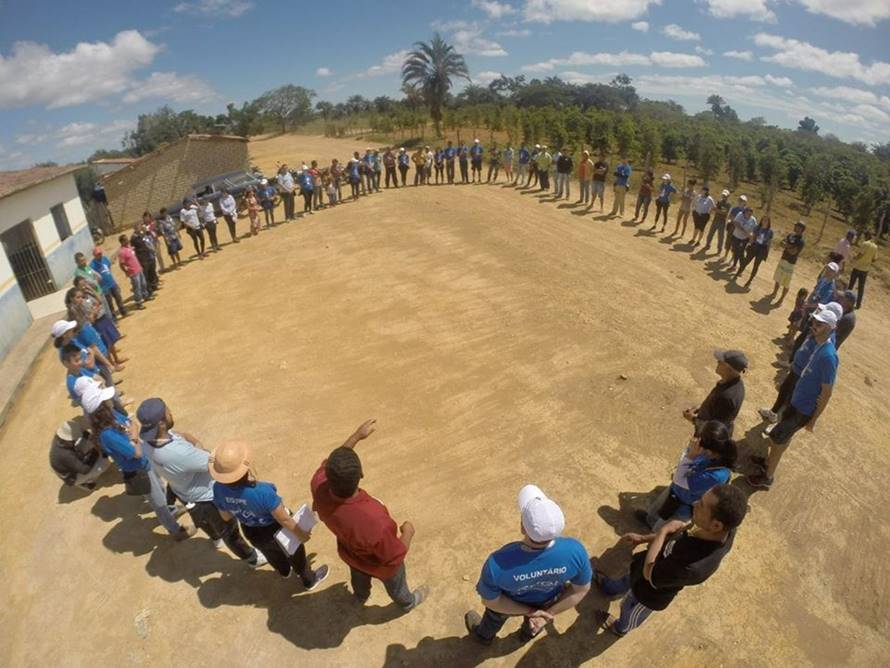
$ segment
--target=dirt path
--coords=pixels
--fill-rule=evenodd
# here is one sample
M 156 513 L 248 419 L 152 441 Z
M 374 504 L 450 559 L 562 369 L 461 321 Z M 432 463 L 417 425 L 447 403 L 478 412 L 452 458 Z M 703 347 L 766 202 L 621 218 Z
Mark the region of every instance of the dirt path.
M 408 616 L 394 617 L 378 585 L 366 610 L 353 607 L 332 536 L 321 527 L 310 542 L 315 562 L 332 564 L 332 576 L 320 591 L 305 596 L 267 568 L 253 572 L 202 537 L 173 545 L 149 513 L 114 483 L 85 497 L 62 488 L 47 466 L 46 450 L 56 423 L 69 414 L 58 359 L 45 352 L 0 438 L 0 551 L 6 603 L 0 613 L 1 665 L 219 665 L 382 666 L 485 665 L 569 666 L 600 656 L 611 665 L 750 665 L 881 665 L 890 653 L 890 576 L 882 558 L 890 549 L 890 526 L 883 511 L 883 473 L 890 467 L 887 395 L 890 373 L 885 342 L 890 306 L 875 290 L 842 354 L 838 389 L 816 433 L 797 437 L 772 491 L 752 496 L 752 511 L 721 571 L 704 586 L 687 592 L 630 637 L 614 644 L 595 634 L 593 610 L 606 604 L 597 594 L 557 620 L 555 633 L 522 648 L 511 635 L 484 650 L 463 640 L 462 613 L 479 605 L 473 586 L 486 554 L 517 537 L 516 491 L 533 481 L 562 504 L 571 534 L 612 569 L 625 557 L 615 546 L 619 532 L 633 528 L 628 509 L 643 503 L 639 495 L 665 483 L 688 434 L 680 410 L 702 398 L 715 380 L 711 350 L 719 346 L 746 349 L 752 361 L 738 434 L 757 433 L 756 408 L 774 400 L 774 337 L 785 329 L 786 308 L 763 315 L 751 303 L 769 290 L 773 257 L 748 293 L 727 292 L 726 283 L 675 246 L 642 236 L 628 223 L 598 221 L 521 192 L 495 186 L 400 188 L 277 228 L 172 275 L 150 308 L 122 321 L 129 362 L 122 387 L 137 400 L 157 394 L 169 401 L 178 425 L 212 445 L 237 435 L 253 443 L 260 476 L 273 481 L 291 504 L 309 499 L 308 479 L 324 456 L 367 416 L 379 419 L 378 433 L 360 445 L 367 490 L 385 501 L 396 520 L 412 519 L 419 531 L 408 561 L 409 582 L 433 587 L 430 601 Z M 346 142 L 292 136 L 277 156 L 346 155 Z M 256 147 L 259 165 L 277 153 L 272 143 Z M 811 283 L 816 270 L 802 266 L 797 283 Z

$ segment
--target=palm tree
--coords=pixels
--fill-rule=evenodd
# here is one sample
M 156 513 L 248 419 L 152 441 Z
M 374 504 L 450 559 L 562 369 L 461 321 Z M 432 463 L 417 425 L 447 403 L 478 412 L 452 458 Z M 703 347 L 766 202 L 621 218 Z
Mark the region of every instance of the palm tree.
M 409 53 L 402 67 L 402 77 L 403 85 L 413 88 L 421 93 L 430 109 L 437 136 L 441 136 L 442 109 L 446 97 L 452 85 L 451 77 L 461 77 L 470 80 L 468 69 L 463 56 L 455 51 L 454 47 L 448 44 L 436 33 L 430 43 L 416 42 L 414 50 Z

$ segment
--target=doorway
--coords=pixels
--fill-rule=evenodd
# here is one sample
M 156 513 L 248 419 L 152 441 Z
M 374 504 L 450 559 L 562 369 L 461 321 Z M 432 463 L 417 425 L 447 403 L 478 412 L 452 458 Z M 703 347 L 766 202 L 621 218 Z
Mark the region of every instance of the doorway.
M 26 301 L 45 296 L 56 291 L 56 287 L 50 273 L 30 220 L 26 220 L 0 234 L 0 239 L 17 281 Z

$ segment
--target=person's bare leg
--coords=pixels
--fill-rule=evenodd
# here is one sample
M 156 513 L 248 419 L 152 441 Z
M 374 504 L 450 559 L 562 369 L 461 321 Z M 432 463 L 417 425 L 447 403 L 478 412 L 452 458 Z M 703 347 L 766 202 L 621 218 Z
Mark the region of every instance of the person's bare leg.
M 770 440 L 769 445 L 769 453 L 767 459 L 766 476 L 769 478 L 773 478 L 779 463 L 785 451 L 787 450 L 788 444 L 778 444 Z
M 778 306 L 782 304 L 790 288 L 786 287 L 784 288 L 783 288 L 781 296 L 778 302 L 777 301 L 777 306 Z

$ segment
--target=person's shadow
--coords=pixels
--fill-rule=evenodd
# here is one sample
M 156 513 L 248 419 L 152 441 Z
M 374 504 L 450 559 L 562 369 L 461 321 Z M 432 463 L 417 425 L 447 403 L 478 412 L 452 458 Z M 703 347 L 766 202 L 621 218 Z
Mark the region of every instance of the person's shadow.
M 217 577 L 205 580 L 198 589 L 198 599 L 204 607 L 213 608 L 224 606 L 246 606 L 266 608 L 268 612 L 267 626 L 270 631 L 280 635 L 296 646 L 306 649 L 327 649 L 339 647 L 352 629 L 364 625 L 378 625 L 387 623 L 406 613 L 394 603 L 386 606 L 361 605 L 349 591 L 345 583 L 340 582 L 313 592 L 303 592 L 297 578 L 284 579 L 274 571 L 268 569 L 236 573 L 232 568 Z
M 772 302 L 772 296 L 768 294 L 759 299 L 750 301 L 752 310 L 757 313 L 763 315 L 767 315 L 772 311 L 779 307 Z
M 637 532 L 644 529 L 648 532 L 649 528 L 641 524 L 634 516 L 634 510 L 646 510 L 652 499 L 663 490 L 664 486 L 657 486 L 648 492 L 619 492 L 618 497 L 618 508 L 606 505 L 600 506 L 597 510 L 598 515 L 608 524 L 612 526 L 618 536 L 631 532 Z
M 96 494 L 101 490 L 122 483 L 122 477 L 115 467 L 111 467 L 95 480 L 96 485 L 93 490 L 87 490 L 80 487 L 62 484 L 60 487 L 57 500 L 59 504 L 66 504 L 78 502 L 92 495 Z
M 716 281 L 732 279 L 733 274 L 723 262 L 719 260 L 711 260 L 704 263 L 706 274 Z
M 740 294 L 749 293 L 752 289 L 746 285 L 741 285 L 734 280 L 729 280 L 724 287 L 725 291 L 730 294 Z

